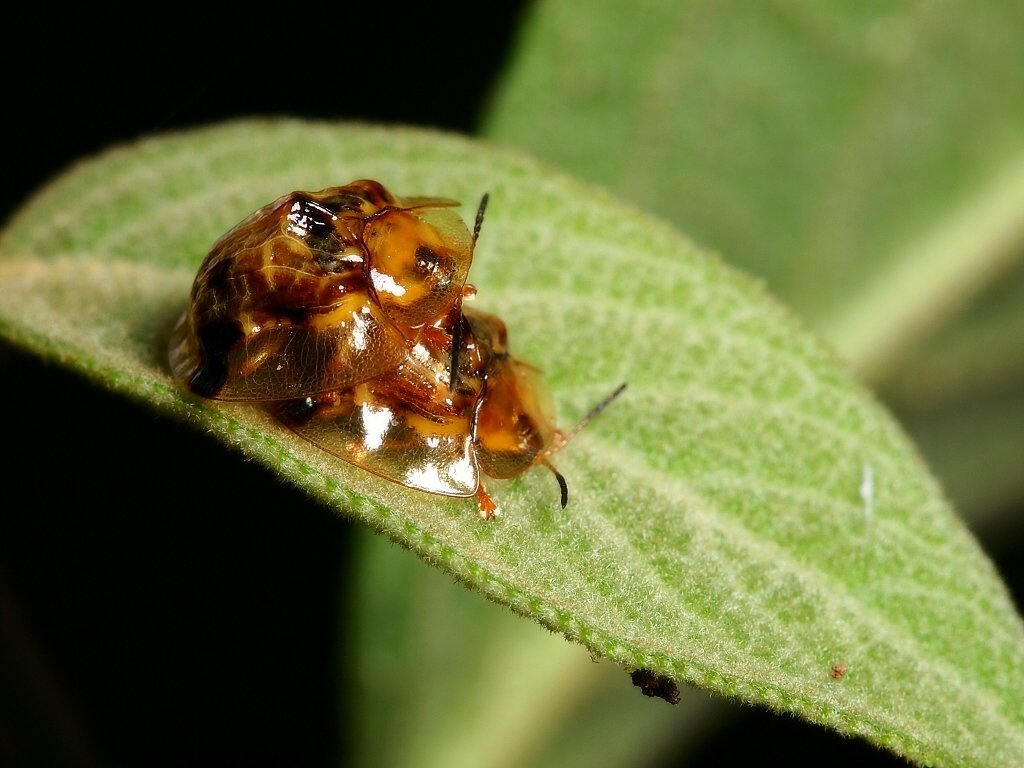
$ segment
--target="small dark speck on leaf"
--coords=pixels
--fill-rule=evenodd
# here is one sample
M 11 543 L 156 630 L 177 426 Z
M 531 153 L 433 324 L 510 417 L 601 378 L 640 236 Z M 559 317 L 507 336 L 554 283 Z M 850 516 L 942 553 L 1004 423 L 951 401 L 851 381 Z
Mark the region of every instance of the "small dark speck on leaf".
M 673 705 L 678 703 L 680 699 L 680 694 L 676 683 L 669 677 L 657 674 L 650 670 L 644 669 L 636 669 L 631 674 L 632 683 L 638 687 L 645 696 L 661 698 Z

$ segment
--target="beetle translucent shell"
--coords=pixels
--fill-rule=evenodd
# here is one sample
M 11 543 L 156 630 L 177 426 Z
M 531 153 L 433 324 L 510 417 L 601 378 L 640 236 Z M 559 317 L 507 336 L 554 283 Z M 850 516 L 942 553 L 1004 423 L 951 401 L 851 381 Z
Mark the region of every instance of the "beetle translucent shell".
M 313 444 L 346 461 L 410 488 L 451 496 L 476 496 L 482 517 L 491 519 L 498 509 L 480 481 L 481 473 L 497 478 L 514 477 L 538 463 L 547 466 L 557 477 L 565 506 L 566 484 L 548 459 L 566 439 L 555 427 L 553 408 L 538 371 L 508 354 L 506 325 L 498 318 L 463 305 L 476 291 L 467 281 L 486 197 L 471 233 L 448 198 L 397 197 L 376 181 L 360 180 L 315 192 L 292 192 L 257 210 L 219 239 L 203 262 L 192 287 L 189 307 L 177 324 L 169 346 L 172 374 L 192 393 L 209 399 L 264 403 L 286 425 Z

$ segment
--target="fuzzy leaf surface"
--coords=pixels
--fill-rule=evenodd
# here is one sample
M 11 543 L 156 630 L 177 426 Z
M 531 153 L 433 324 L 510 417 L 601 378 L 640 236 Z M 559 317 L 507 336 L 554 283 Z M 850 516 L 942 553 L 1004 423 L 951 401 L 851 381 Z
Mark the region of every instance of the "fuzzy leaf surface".
M 515 52 L 483 124 L 484 136 L 521 148 L 669 219 L 693 237 L 757 276 L 834 346 L 860 376 L 890 395 L 890 386 L 913 390 L 929 402 L 890 401 L 968 520 L 1001 525 L 1004 537 L 1020 536 L 1019 515 L 1006 515 L 1024 496 L 1019 447 L 1024 424 L 1006 392 L 1020 391 L 1024 297 L 1006 284 L 1020 285 L 1024 271 L 1024 97 L 1017 74 L 1024 69 L 1024 5 L 993 0 L 974 3 L 796 2 L 721 3 L 714 0 L 643 0 L 631 5 L 548 0 L 531 6 Z M 949 426 L 983 410 L 985 427 L 953 440 Z M 964 399 L 951 390 L 965 388 L 999 396 Z M 1001 305 L 999 325 L 993 324 L 992 302 Z
M 925 764 L 1008 766 L 1024 751 L 1024 636 L 1020 619 L 988 559 L 958 520 L 901 430 L 816 339 L 757 285 L 661 222 L 522 156 L 460 138 L 412 130 L 274 120 L 243 122 L 146 140 L 80 164 L 27 204 L 0 238 L 0 331 L 6 338 L 161 411 L 190 421 L 345 515 L 361 520 L 492 599 L 630 669 L 641 667 L 708 690 L 778 709 L 869 739 Z M 325 455 L 253 407 L 202 402 L 183 394 L 169 376 L 165 349 L 170 328 L 184 307 L 195 270 L 213 241 L 252 210 L 291 189 L 317 189 L 369 175 L 401 194 L 441 195 L 463 200 L 469 217 L 484 190 L 492 199 L 470 279 L 479 287 L 478 305 L 508 321 L 512 352 L 544 369 L 563 423 L 570 425 L 622 380 L 628 391 L 555 458 L 572 489 L 569 508 L 560 510 L 554 480 L 542 469 L 490 487 L 505 513 L 490 525 L 478 519 L 472 502 L 409 491 Z

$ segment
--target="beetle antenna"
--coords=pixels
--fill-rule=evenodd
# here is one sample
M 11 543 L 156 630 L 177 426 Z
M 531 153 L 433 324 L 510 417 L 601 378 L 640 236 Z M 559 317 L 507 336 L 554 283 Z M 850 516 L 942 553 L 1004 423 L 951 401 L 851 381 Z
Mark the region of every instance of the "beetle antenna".
M 555 477 L 560 489 L 560 504 L 563 509 L 567 506 L 568 498 L 568 488 L 567 483 L 563 475 L 548 461 L 546 457 L 541 457 L 538 462 L 550 470 Z
M 597 416 L 615 400 L 625 389 L 627 385 L 625 381 L 601 401 L 592 408 L 560 442 L 561 446 L 567 443 L 573 438 L 592 420 Z
M 452 335 L 452 343 L 451 358 L 449 374 L 449 392 L 453 394 L 456 388 L 459 365 L 459 360 L 463 331 L 463 327 L 464 317 L 462 313 L 461 301 L 460 299 L 458 319 L 454 327 Z
M 558 480 L 558 489 L 561 496 L 560 500 L 562 504 L 562 509 L 565 509 L 565 505 L 569 503 L 569 487 L 561 473 L 553 467 L 551 471 L 555 473 L 555 479 Z
M 534 460 L 546 467 L 554 474 L 559 486 L 561 508 L 565 508 L 568 501 L 568 487 L 564 476 L 553 466 L 548 457 L 562 448 L 582 430 L 586 425 L 606 408 L 624 391 L 627 385 L 625 381 L 589 411 L 568 434 L 562 435 L 556 431 L 555 439 L 552 445 Z
M 462 327 L 464 320 L 461 309 L 461 298 L 459 304 L 459 317 L 452 334 L 452 348 L 449 375 L 449 391 L 454 393 L 456 386 L 463 331 Z M 478 240 L 489 198 L 489 193 L 484 193 L 479 204 L 473 229 L 471 245 L 471 254 L 474 250 Z
M 486 208 L 489 200 L 489 193 L 484 193 L 481 199 L 476 216 L 472 238 L 472 246 L 475 247 L 482 225 Z
M 568 489 L 566 481 L 562 474 L 549 465 L 559 485 L 560 491 L 560 504 L 562 509 L 565 509 L 568 501 Z

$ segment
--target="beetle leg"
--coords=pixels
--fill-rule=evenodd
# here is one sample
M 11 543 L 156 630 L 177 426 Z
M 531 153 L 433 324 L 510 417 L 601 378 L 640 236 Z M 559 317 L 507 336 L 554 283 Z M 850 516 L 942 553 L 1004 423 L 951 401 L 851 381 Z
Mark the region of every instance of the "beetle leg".
M 497 504 L 489 494 L 482 483 L 477 486 L 476 495 L 480 515 L 483 520 L 488 521 L 493 520 L 493 518 L 500 514 L 500 509 Z

